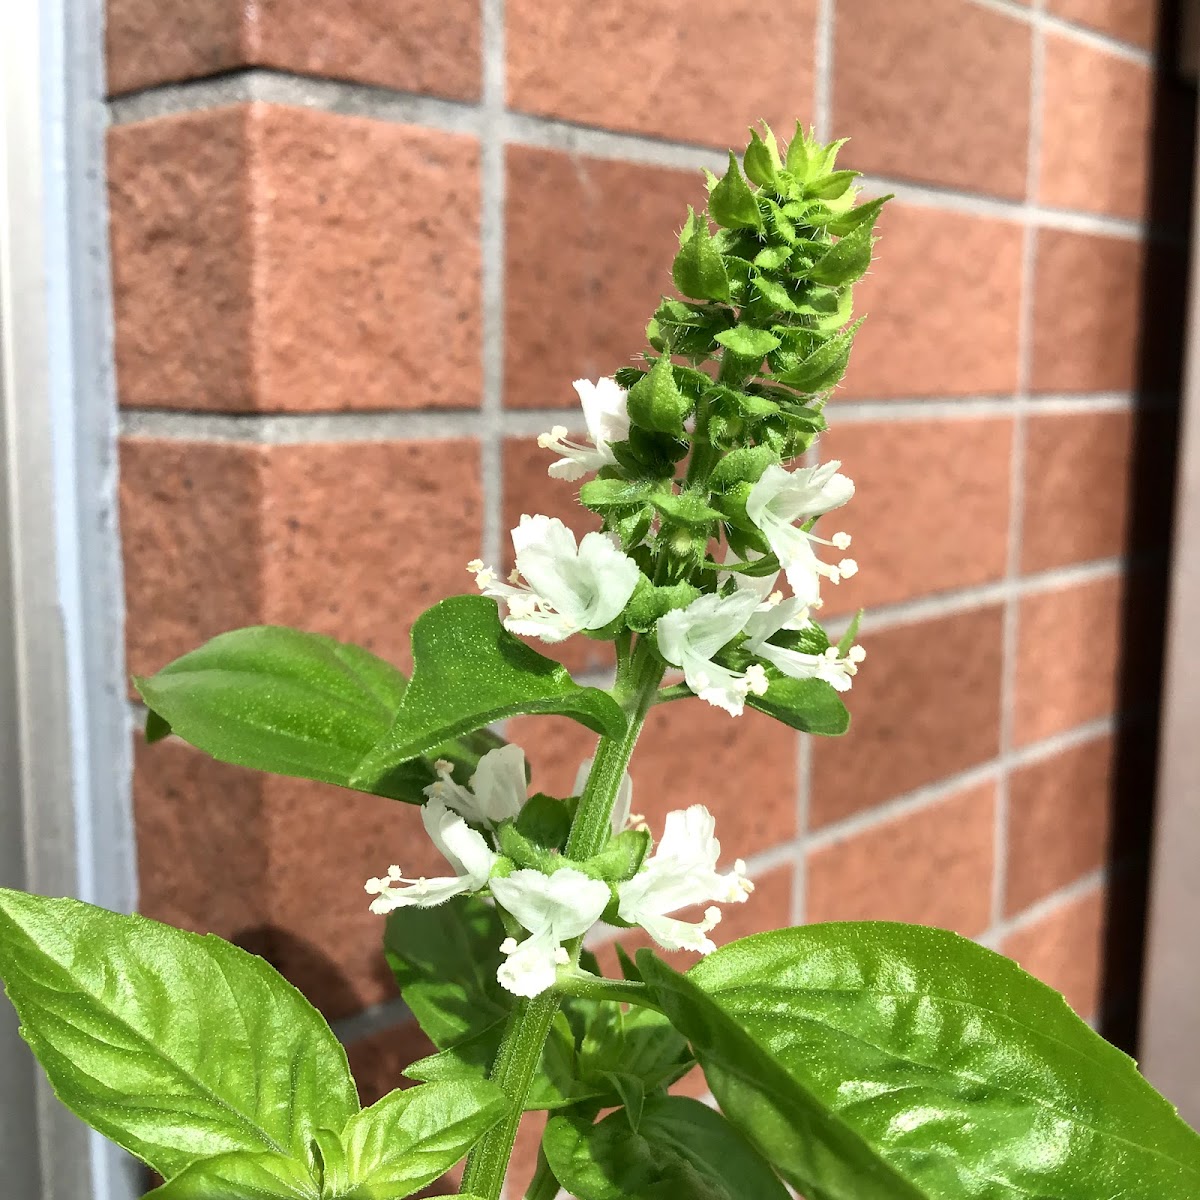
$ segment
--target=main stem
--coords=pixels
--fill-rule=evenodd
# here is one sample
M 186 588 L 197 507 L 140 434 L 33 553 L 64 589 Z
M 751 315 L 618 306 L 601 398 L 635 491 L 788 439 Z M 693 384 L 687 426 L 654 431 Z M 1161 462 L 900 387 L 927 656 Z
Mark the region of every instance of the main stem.
M 460 1191 L 487 1200 L 499 1199 L 521 1116 L 560 1002 L 557 993 L 549 991 L 533 998 L 520 1000 L 512 1010 L 490 1076 L 511 1102 L 503 1119 L 481 1139 L 469 1156 Z M 645 719 L 665 670 L 646 644 L 640 643 L 617 678 L 615 694 L 627 713 L 628 726 L 620 738 L 603 737 L 599 742 L 583 795 L 580 800 L 565 851 L 567 856 L 580 861 L 597 853 L 606 843 L 611 831 L 611 817 L 617 793 Z M 567 947 L 577 962 L 582 941 L 581 937 Z

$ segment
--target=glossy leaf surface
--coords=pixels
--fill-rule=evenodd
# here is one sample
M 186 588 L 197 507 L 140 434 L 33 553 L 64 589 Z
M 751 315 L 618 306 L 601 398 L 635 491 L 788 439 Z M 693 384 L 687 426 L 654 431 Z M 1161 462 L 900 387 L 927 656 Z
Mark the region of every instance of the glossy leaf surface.
M 946 931 L 915 926 L 868 922 L 818 925 L 757 935 L 730 944 L 681 977 L 645 951 L 638 965 L 663 1008 L 692 1043 L 721 1108 L 809 1200 L 916 1200 L 1098 1199 L 1104 1196 L 1176 1200 L 1200 1195 L 1200 1140 L 1138 1073 L 1133 1062 L 1081 1022 L 1058 995 L 1007 959 Z
M 69 899 L 50 899 L 0 889 L 0 975 L 22 1021 L 22 1033 L 45 1070 L 59 1098 L 82 1119 L 169 1178 L 198 1158 L 239 1151 L 304 1159 L 316 1128 L 341 1128 L 359 1106 L 343 1050 L 316 1009 L 263 960 L 210 935 L 202 938 L 137 916 L 122 916 Z

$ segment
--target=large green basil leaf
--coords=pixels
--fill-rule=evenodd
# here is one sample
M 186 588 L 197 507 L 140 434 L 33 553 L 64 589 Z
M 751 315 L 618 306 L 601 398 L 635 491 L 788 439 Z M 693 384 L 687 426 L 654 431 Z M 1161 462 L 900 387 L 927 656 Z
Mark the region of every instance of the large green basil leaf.
M 476 897 L 461 897 L 434 908 L 403 908 L 388 917 L 384 941 L 386 956 L 404 999 L 427 1036 L 442 1051 L 479 1033 L 505 1018 L 516 999 L 499 985 L 495 974 L 504 957 L 498 948 L 507 936 L 494 906 Z
M 845 733 L 849 726 L 850 717 L 837 691 L 824 681 L 815 679 L 792 679 L 768 670 L 769 684 L 766 693 L 760 696 L 751 694 L 746 697 L 746 703 L 791 727 L 814 735 L 839 736 Z
M 664 1011 L 692 1043 L 721 1108 L 809 1200 L 1022 1200 L 1092 1200 L 1115 1196 L 1178 1200 L 1200 1196 L 1200 1140 L 1139 1074 L 1134 1063 L 1076 1018 L 1061 997 L 1007 959 L 946 931 L 899 924 L 866 922 L 820 925 L 756 935 L 727 945 L 682 977 L 644 951 L 638 965 Z
M 504 743 L 484 729 L 436 747 L 427 758 L 415 760 L 373 779 L 367 788 L 350 782 L 358 763 L 390 729 L 408 685 L 403 673 L 364 649 L 326 637 L 277 626 L 255 626 L 222 634 L 164 667 L 153 676 L 135 678 L 134 683 L 150 710 L 146 737 L 152 742 L 172 732 L 221 761 L 271 772 L 349 786 L 412 803 L 423 803 L 422 789 L 436 779 L 432 759 L 451 760 L 461 778 L 468 778 L 482 753 Z
M 593 1125 L 585 1119 L 557 1115 L 549 1121 L 542 1141 L 546 1156 L 557 1179 L 578 1200 L 613 1200 L 651 1195 L 668 1195 L 683 1200 L 787 1200 L 788 1192 L 758 1151 L 720 1114 L 697 1101 L 685 1097 L 656 1095 L 645 1098 L 636 1132 L 622 1109 Z
M 45 1070 L 58 1097 L 81 1118 L 169 1178 L 197 1159 L 237 1151 L 305 1159 L 314 1133 L 320 1127 L 340 1129 L 359 1107 L 344 1051 L 316 1010 L 264 961 L 217 938 L 186 933 L 138 916 L 121 916 L 71 899 L 51 899 L 0 889 L 0 976 L 20 1017 L 22 1033 Z
M 607 692 L 576 684 L 564 667 L 532 649 L 503 629 L 495 601 L 482 596 L 455 596 L 439 602 L 419 617 L 412 630 L 413 675 L 391 728 L 353 772 L 351 784 L 369 790 L 399 763 L 426 753 L 448 740 L 516 714 L 551 713 L 566 715 L 599 733 L 620 737 L 627 723 L 621 708 Z

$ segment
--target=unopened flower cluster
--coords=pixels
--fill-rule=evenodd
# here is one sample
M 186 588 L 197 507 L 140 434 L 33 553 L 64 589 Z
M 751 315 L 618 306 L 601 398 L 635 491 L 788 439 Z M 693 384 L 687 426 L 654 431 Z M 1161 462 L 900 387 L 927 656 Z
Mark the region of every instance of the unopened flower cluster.
M 644 363 L 598 381 L 576 381 L 586 434 L 574 437 L 560 424 L 538 437 L 539 446 L 557 456 L 547 467 L 550 477 L 581 484 L 579 500 L 601 518 L 602 529 L 579 537 L 559 518 L 525 514 L 512 532 L 514 568 L 505 576 L 479 559 L 467 564 L 481 592 L 499 602 L 504 625 L 512 634 L 556 644 L 578 633 L 628 646 L 635 637 L 683 679 L 672 692 L 693 695 L 737 718 L 748 704 L 774 713 L 795 700 L 794 681 L 815 681 L 847 691 L 865 655 L 850 635 L 833 645 L 811 615 L 822 606 L 823 590 L 857 573 L 847 532 L 817 533 L 815 525 L 851 500 L 855 488 L 836 460 L 797 466 L 823 428 L 824 400 L 844 371 L 857 325 L 850 323 L 852 286 L 870 265 L 873 224 L 883 200 L 855 207 L 854 172 L 833 169 L 839 145 L 824 146 L 799 131 L 783 156 L 768 129 L 753 136 L 741 170 L 732 155 L 725 178 L 710 177 L 708 210 L 689 214 L 671 274 L 683 299 L 665 299 L 650 323 Z M 367 885 L 376 912 L 439 903 L 460 892 L 486 892 L 528 935 L 505 940 L 499 982 L 520 996 L 552 987 L 568 943 L 604 916 L 620 925 L 641 925 L 663 948 L 709 952 L 719 904 L 744 900 L 751 889 L 741 863 L 720 875 L 712 815 L 699 804 L 669 814 L 658 846 L 622 878 L 602 878 L 566 861 L 516 868 L 504 852 L 504 827 L 518 821 L 526 793 L 524 757 L 511 746 L 486 754 L 467 788 L 446 769 L 427 791 L 424 826 L 456 872 L 445 879 L 405 880 L 397 867 Z M 627 779 L 614 819 L 614 838 L 625 830 L 630 792 Z M 699 904 L 709 904 L 702 921 L 689 923 L 669 915 Z

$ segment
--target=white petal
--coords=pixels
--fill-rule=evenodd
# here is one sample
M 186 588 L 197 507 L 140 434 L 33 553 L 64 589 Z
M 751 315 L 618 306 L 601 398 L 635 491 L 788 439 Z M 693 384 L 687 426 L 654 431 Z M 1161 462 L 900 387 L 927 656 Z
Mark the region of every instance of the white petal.
M 370 905 L 370 911 L 379 916 L 403 907 L 432 907 L 437 906 L 462 893 L 473 889 L 470 879 L 463 877 L 440 877 L 428 879 L 420 879 L 402 888 L 396 887 L 380 894 Z
M 518 745 L 507 745 L 488 752 L 481 757 L 471 782 L 471 787 L 477 800 L 478 811 L 487 823 L 494 825 L 518 815 L 526 799 L 527 787 L 525 755 Z
M 559 960 L 559 944 L 550 935 L 536 935 L 527 939 L 507 952 L 508 956 L 497 970 L 497 980 L 507 990 L 516 995 L 524 997 L 535 997 L 555 985 Z
M 718 922 L 710 919 L 710 914 L 718 912 L 714 908 L 702 923 L 694 923 L 663 916 L 649 916 L 640 923 L 659 945 L 668 950 L 686 950 L 702 954 L 712 953 L 717 947 L 705 934 Z
M 659 619 L 656 629 L 659 648 L 669 663 L 682 667 L 684 654 L 690 652 L 708 660 L 741 631 L 758 605 L 757 595 L 749 591 L 739 591 L 727 597 L 710 594 L 700 596 L 685 608 L 672 610 Z
M 426 831 L 458 875 L 466 881 L 465 887 L 476 890 L 485 886 L 497 857 L 481 834 L 469 827 L 464 819 L 437 799 L 432 799 L 422 808 L 422 818 Z
M 552 934 L 557 942 L 566 941 L 583 933 L 595 923 L 608 905 L 610 893 L 607 885 L 571 868 L 564 868 L 548 876 L 530 869 L 519 870 L 506 877 L 491 880 L 492 892 L 498 902 L 526 929 L 535 934 Z
M 579 598 L 587 602 L 582 626 L 587 629 L 599 629 L 619 616 L 635 590 L 640 576 L 640 570 L 636 563 L 613 543 L 606 534 L 591 531 L 583 537 L 579 547 L 577 585 Z

